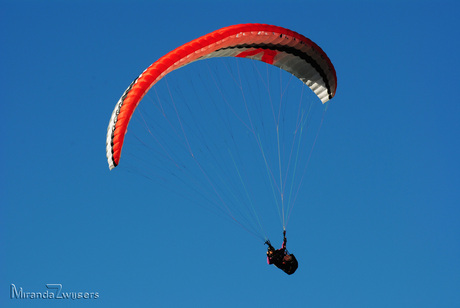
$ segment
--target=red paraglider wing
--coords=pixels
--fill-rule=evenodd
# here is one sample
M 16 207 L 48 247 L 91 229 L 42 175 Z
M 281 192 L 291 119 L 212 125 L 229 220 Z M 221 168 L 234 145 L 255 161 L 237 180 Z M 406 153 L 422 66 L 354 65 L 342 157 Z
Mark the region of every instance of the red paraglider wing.
M 294 75 L 307 85 L 320 99 L 324 103 L 331 99 L 335 95 L 337 84 L 336 72 L 330 60 L 320 47 L 306 37 L 290 30 L 276 26 L 261 24 L 240 24 L 223 28 L 198 38 L 175 49 L 156 61 L 134 80 L 116 104 L 109 123 L 106 142 L 106 152 L 109 166 L 111 170 L 118 165 L 127 127 L 136 107 L 150 88 L 168 73 L 195 61 L 215 57 L 241 57 L 259 60 L 278 67 Z

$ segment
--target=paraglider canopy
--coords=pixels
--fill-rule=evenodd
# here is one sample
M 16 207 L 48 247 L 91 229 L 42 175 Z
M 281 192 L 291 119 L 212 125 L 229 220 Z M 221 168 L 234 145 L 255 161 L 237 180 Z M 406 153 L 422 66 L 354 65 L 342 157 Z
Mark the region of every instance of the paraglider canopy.
M 258 60 L 278 67 L 294 75 L 308 86 L 319 98 L 323 104 L 334 97 L 337 85 L 336 72 L 330 60 L 320 47 L 304 36 L 293 31 L 277 26 L 262 24 L 239 24 L 217 30 L 176 48 L 155 62 L 134 80 L 118 101 L 112 114 L 108 127 L 106 142 L 106 152 L 110 170 L 118 165 L 124 140 L 128 125 L 136 107 L 150 88 L 167 74 L 194 61 L 217 57 L 237 57 Z

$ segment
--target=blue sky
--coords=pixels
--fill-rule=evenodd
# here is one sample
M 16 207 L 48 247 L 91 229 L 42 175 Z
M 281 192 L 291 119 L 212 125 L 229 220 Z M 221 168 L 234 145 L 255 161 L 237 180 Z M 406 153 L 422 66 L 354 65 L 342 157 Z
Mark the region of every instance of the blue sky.
M 147 306 L 152 307 L 271 307 L 274 303 L 298 307 L 458 307 L 460 303 L 459 151 L 460 109 L 456 96 L 460 29 L 457 1 L 308 1 L 195 1 L 125 1 L 1 1 L 0 37 L 2 101 L 0 154 L 3 164 L 0 180 L 0 307 L 86 306 L 93 307 Z M 169 192 L 143 177 L 120 168 L 109 172 L 105 156 L 105 133 L 113 106 L 132 79 L 165 53 L 195 38 L 225 26 L 249 22 L 276 24 L 304 34 L 324 49 L 337 69 L 338 85 L 336 97 L 331 101 L 308 170 L 309 183 L 301 200 L 296 204 L 288 228 L 288 247 L 301 262 L 298 271 L 290 277 L 265 262 L 265 246 L 239 226 Z M 11 283 L 30 292 L 44 292 L 48 283 L 62 284 L 64 291 L 99 292 L 98 300 L 20 300 L 8 298 Z M 276 245 L 282 237 L 269 236 Z M 269 228 L 280 227 L 275 219 Z

